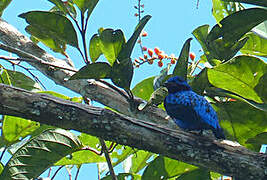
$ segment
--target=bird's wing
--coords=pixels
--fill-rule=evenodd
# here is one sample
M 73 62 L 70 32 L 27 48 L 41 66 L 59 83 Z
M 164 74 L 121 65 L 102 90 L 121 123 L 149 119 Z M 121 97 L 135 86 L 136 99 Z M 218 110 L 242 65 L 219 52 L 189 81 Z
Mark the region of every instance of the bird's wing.
M 165 99 L 165 108 L 168 114 L 174 119 L 176 119 L 187 123 L 191 128 L 192 129 L 210 129 L 210 127 L 217 128 L 218 124 L 217 116 L 216 113 L 211 106 L 206 100 L 204 97 L 198 95 L 192 91 L 188 91 L 180 93 L 181 92 L 170 95 Z

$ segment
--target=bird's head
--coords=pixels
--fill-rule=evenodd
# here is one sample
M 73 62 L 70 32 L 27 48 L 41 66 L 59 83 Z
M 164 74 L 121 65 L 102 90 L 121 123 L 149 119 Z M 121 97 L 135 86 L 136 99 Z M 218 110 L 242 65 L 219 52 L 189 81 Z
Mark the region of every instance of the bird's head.
M 169 93 L 174 93 L 180 91 L 184 91 L 191 90 L 191 88 L 187 82 L 182 78 L 178 76 L 175 76 L 170 78 L 162 85 L 164 86 L 168 89 Z

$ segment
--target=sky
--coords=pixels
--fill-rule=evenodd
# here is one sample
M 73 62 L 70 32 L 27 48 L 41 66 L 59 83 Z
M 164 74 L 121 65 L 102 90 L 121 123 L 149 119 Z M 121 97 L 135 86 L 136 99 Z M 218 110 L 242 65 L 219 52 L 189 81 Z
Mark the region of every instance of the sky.
M 211 0 L 207 1 L 200 1 L 197 9 L 197 0 L 185 0 L 181 1 L 173 0 L 142 0 L 142 4 L 144 4 L 144 15 L 150 14 L 152 17 L 146 26 L 144 31 L 148 32 L 148 36 L 142 39 L 142 44 L 148 48 L 158 47 L 163 50 L 168 54 L 174 53 L 178 57 L 183 44 L 188 38 L 193 37 L 191 33 L 194 29 L 201 25 L 208 24 L 212 27 L 216 23 L 211 13 Z M 121 29 L 124 33 L 127 39 L 131 36 L 137 23 L 137 18 L 133 15 L 137 12 L 134 8 L 138 1 L 136 0 L 100 0 L 92 14 L 88 26 L 88 42 L 91 37 L 100 27 L 117 29 Z M 1 17 L 15 27 L 24 34 L 28 35 L 24 30 L 27 24 L 25 20 L 18 17 L 19 14 L 35 10 L 49 10 L 53 5 L 47 0 L 13 0 L 9 6 Z M 154 62 L 154 65 L 143 65 L 139 68 L 135 70 L 132 87 L 144 79 L 159 74 L 161 69 Z M 51 90 L 70 96 L 80 96 L 73 92 L 55 84 L 54 82 L 46 78 L 40 73 L 35 73 L 45 85 L 47 90 Z M 96 165 L 87 165 L 82 168 L 78 179 L 81 180 L 93 179 L 97 179 Z M 78 69 L 85 65 L 77 50 L 69 46 L 68 45 L 67 52 Z M 196 40 L 194 39 L 191 44 L 191 51 L 197 55 L 197 59 L 202 54 L 200 51 L 200 46 Z M 131 58 L 138 58 L 141 54 L 140 47 L 136 45 Z M 66 170 L 62 170 L 54 180 L 60 180 L 67 179 Z M 40 44 L 41 47 L 45 49 L 56 57 L 63 58 L 63 56 L 52 52 L 52 51 Z M 8 53 L 0 51 L 0 55 L 7 55 Z M 166 68 L 166 63 L 162 66 Z

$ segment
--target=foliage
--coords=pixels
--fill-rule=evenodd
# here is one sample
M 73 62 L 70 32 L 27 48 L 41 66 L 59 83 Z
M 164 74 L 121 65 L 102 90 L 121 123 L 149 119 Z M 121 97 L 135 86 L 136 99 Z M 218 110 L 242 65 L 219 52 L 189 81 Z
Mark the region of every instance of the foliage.
M 75 47 L 81 55 L 86 64 L 68 80 L 87 79 L 110 79 L 114 85 L 143 99 L 146 103 L 141 109 L 154 104 L 163 109 L 161 105 L 168 90 L 160 86 L 168 77 L 178 75 L 186 79 L 197 93 L 204 95 L 213 101 L 213 105 L 218 114 L 222 126 L 228 139 L 234 140 L 254 151 L 258 151 L 261 144 L 266 144 L 267 90 L 267 63 L 260 57 L 267 57 L 267 40 L 257 34 L 250 32 L 253 28 L 267 20 L 267 10 L 263 8 L 255 8 L 245 9 L 241 2 L 267 7 L 266 2 L 261 1 L 225 0 L 213 0 L 213 14 L 218 24 L 209 29 L 209 25 L 202 25 L 191 32 L 203 49 L 203 54 L 199 60 L 189 59 L 190 45 L 191 38 L 186 40 L 177 59 L 171 63 L 157 76 L 146 78 L 130 90 L 134 69 L 131 55 L 136 42 L 140 40 L 140 35 L 151 16 L 147 15 L 140 19 L 130 38 L 126 41 L 124 34 L 121 29 L 101 28 L 90 39 L 89 46 L 87 50 L 85 35 L 89 18 L 99 0 L 74 0 L 64 2 L 60 0 L 48 0 L 55 5 L 50 11 L 33 11 L 24 13 L 19 16 L 25 19 L 28 24 L 26 30 L 36 42 L 41 42 L 52 50 L 68 57 L 65 51 L 68 45 Z M 6 165 L 0 164 L 0 178 L 10 179 L 15 178 L 22 178 L 27 179 L 36 178 L 49 167 L 56 166 L 74 165 L 79 167 L 87 163 L 101 163 L 106 162 L 105 158 L 96 153 L 101 151 L 98 138 L 85 134 L 78 135 L 68 131 L 44 125 L 28 120 L 16 117 L 3 116 L 0 145 L 9 151 L 12 157 Z M 136 179 L 175 179 L 179 180 L 192 179 L 211 179 L 215 174 L 206 170 L 148 152 L 137 150 L 119 144 L 110 154 L 114 167 L 123 162 L 131 161 L 129 172 L 117 174 L 118 179 L 129 177 Z M 9 70 L 2 66 L 0 79 L 2 83 L 41 93 L 46 93 L 72 101 L 82 103 L 82 98 L 78 97 L 72 98 L 51 91 L 47 92 L 43 90 L 39 84 L 21 72 Z M 11 1 L 0 1 L 0 16 Z M 106 63 L 99 60 L 102 54 L 105 58 Z M 101 179 L 111 179 L 110 174 Z M 81 16 L 81 23 L 76 19 Z M 79 34 L 82 40 L 78 42 Z M 112 142 L 105 142 L 111 146 Z M 200 65 L 202 69 L 196 69 Z M 102 173 L 107 169 L 103 168 Z M 84 47 L 84 52 L 80 51 Z

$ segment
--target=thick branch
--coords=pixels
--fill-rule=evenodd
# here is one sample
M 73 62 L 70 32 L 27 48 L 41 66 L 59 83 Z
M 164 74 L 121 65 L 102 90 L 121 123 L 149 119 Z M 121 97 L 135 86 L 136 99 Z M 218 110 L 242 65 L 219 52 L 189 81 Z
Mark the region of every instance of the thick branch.
M 84 96 L 101 103 L 116 110 L 132 117 L 143 119 L 143 120 L 155 122 L 156 121 L 161 124 L 165 124 L 170 123 L 165 119 L 166 113 L 162 110 L 155 107 L 150 107 L 142 112 L 137 112 L 129 111 L 129 105 L 127 101 L 117 92 L 100 82 L 93 80 L 82 80 L 66 81 L 74 72 L 49 66 L 43 63 L 28 62 L 33 66 L 37 68 L 41 72 L 58 84 L 66 87 Z M 76 69 L 65 61 L 56 58 L 46 52 L 35 44 L 28 38 L 22 34 L 15 28 L 0 18 L 0 41 L 7 45 L 32 55 L 33 56 L 37 57 L 36 62 L 40 59 L 45 62 L 52 63 L 56 66 L 63 67 L 71 69 Z M 12 52 L 23 58 L 33 58 L 22 53 Z M 139 103 L 142 101 L 139 99 L 134 99 Z
M 262 180 L 267 178 L 267 155 L 252 152 L 241 146 L 232 146 L 219 142 L 208 137 L 198 136 L 183 131 L 175 130 L 136 119 L 110 111 L 106 109 L 100 108 L 59 99 L 49 95 L 32 93 L 28 91 L 0 84 L 0 113 L 10 115 L 17 116 L 33 120 L 42 123 L 59 127 L 66 129 L 72 129 L 122 144 L 160 154 L 168 157 L 199 166 L 207 168 L 212 171 L 218 172 L 227 175 L 236 177 L 236 179 L 255 179 Z

